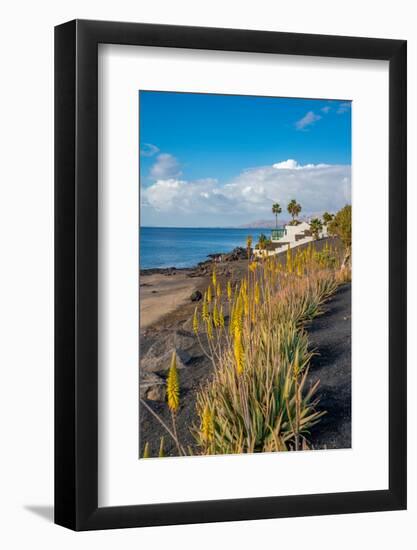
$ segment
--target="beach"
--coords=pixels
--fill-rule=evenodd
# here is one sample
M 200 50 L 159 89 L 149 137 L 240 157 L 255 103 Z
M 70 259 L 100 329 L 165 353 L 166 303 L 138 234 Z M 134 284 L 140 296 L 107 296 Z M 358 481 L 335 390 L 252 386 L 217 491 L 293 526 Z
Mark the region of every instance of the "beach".
M 140 322 L 141 330 L 145 329 L 179 308 L 189 306 L 191 294 L 204 284 L 206 278 L 202 277 L 190 278 L 187 272 L 179 271 L 173 275 L 169 275 L 158 273 L 148 275 L 142 277 L 140 285 Z
M 181 389 L 181 405 L 177 415 L 177 430 L 182 444 L 194 450 L 195 443 L 189 429 L 197 420 L 195 409 L 195 398 L 198 388 L 212 375 L 213 367 L 210 360 L 203 353 L 192 328 L 192 316 L 198 303 L 198 292 L 203 293 L 208 284 L 214 263 L 207 260 L 195 267 L 179 269 L 174 268 L 142 270 L 140 278 L 140 394 L 142 401 L 140 409 L 140 445 L 142 453 L 144 442 L 148 442 L 153 457 L 157 453 L 161 436 L 164 436 L 165 455 L 177 455 L 175 446 L 163 427 L 150 410 L 155 413 L 166 423 L 170 423 L 170 415 L 165 398 L 166 379 L 173 351 L 176 355 Z M 350 283 L 341 287 L 325 306 L 323 315 L 313 320 L 306 330 L 312 333 L 311 344 L 317 354 L 313 359 L 308 383 L 312 384 L 320 377 L 323 390 L 322 407 L 332 410 L 337 404 L 338 410 L 333 414 L 328 414 L 313 430 L 311 436 L 312 447 L 317 449 L 350 447 L 350 337 Z M 227 279 L 237 283 L 248 270 L 248 260 L 221 261 L 215 264 L 217 276 L 221 285 L 225 286 Z M 315 242 L 317 249 L 322 249 L 327 241 L 336 242 L 330 238 Z M 285 263 L 285 251 L 280 256 Z

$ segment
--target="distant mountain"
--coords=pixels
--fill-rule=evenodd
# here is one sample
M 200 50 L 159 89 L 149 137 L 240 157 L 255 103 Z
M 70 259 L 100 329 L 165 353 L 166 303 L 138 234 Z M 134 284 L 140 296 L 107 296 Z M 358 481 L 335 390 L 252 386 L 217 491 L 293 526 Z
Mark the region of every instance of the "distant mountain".
M 261 228 L 268 229 L 275 229 L 275 220 L 256 220 L 239 226 L 237 227 L 242 228 L 250 228 L 257 229 Z M 312 214 L 307 215 L 302 215 L 297 218 L 301 221 L 308 221 L 312 217 L 321 217 L 321 214 Z M 278 226 L 281 227 L 289 223 L 291 218 L 278 218 Z
M 275 221 L 273 220 L 257 220 L 251 222 L 247 224 L 240 225 L 239 228 L 250 228 L 257 229 L 261 228 L 270 229 L 274 229 L 275 227 Z M 288 220 L 282 220 L 278 219 L 278 225 L 281 226 L 287 223 Z

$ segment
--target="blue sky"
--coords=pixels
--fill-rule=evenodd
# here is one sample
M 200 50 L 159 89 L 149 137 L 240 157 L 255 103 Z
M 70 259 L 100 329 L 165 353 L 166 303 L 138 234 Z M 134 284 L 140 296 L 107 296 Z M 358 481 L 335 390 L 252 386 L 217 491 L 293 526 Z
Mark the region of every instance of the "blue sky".
M 186 216 L 180 225 L 236 225 L 264 218 L 270 209 L 270 201 L 286 202 L 291 193 L 298 193 L 298 202 L 304 201 L 303 210 L 305 214 L 316 212 L 319 205 L 312 195 L 318 192 L 324 193 L 323 209 L 336 209 L 348 202 L 350 193 L 351 137 L 351 104 L 345 100 L 324 100 L 140 91 L 140 145 L 141 225 L 178 225 L 178 210 Z

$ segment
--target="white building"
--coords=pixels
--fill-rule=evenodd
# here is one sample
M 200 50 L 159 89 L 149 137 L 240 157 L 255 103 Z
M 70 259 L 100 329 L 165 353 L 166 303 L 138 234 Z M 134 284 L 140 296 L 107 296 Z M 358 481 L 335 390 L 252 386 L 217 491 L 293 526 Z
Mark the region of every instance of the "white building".
M 271 233 L 271 242 L 267 245 L 264 254 L 266 250 L 267 255 L 275 255 L 283 251 L 288 249 L 288 247 L 293 248 L 312 241 L 315 240 L 310 229 L 310 223 L 304 221 L 296 225 L 287 225 L 282 229 L 273 229 Z M 327 226 L 323 225 L 323 229 L 319 234 L 319 238 L 327 237 Z M 254 249 L 255 256 L 262 256 L 262 251 L 258 249 Z

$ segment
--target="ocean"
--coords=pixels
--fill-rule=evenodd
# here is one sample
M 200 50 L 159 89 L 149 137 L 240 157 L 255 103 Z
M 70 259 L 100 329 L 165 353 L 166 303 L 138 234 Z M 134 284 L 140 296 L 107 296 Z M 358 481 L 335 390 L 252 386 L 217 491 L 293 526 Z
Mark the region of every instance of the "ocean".
M 258 240 L 259 235 L 263 233 L 269 238 L 271 234 L 271 229 L 225 228 L 180 228 L 140 227 L 140 269 L 176 267 L 191 267 L 207 259 L 208 254 L 229 252 L 236 247 L 246 247 L 246 239 L 249 234 L 253 237 L 253 246 Z

